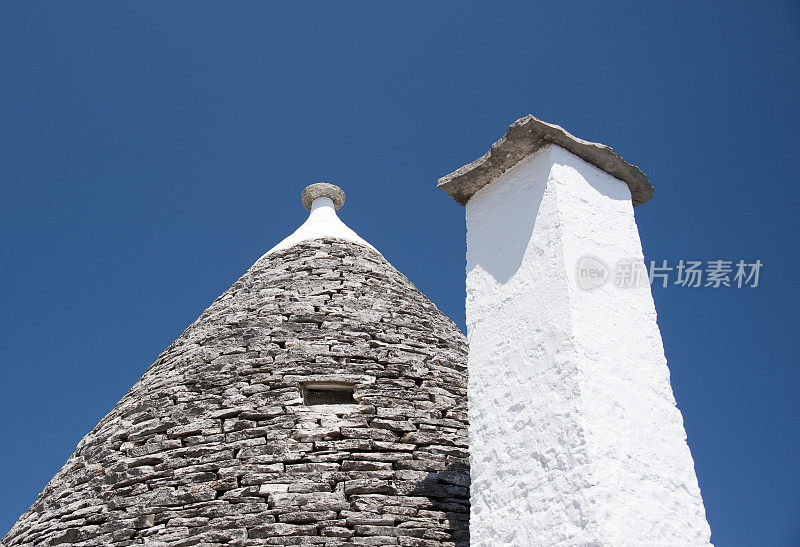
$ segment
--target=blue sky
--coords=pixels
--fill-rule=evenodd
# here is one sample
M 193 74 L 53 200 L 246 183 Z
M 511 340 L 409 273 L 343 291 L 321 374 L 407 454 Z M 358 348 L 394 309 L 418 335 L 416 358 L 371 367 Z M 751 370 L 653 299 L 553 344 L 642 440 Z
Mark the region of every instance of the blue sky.
M 308 183 L 324 179 L 344 187 L 349 199 L 340 216 L 464 328 L 464 210 L 435 187 L 436 179 L 484 153 L 510 122 L 527 113 L 564 126 L 576 136 L 609 144 L 648 174 L 656 196 L 635 212 L 647 259 L 760 260 L 765 264 L 758 289 L 655 288 L 654 293 L 676 398 L 682 410 L 715 544 L 724 545 L 788 545 L 800 543 L 799 403 L 800 365 L 797 355 L 798 195 L 800 8 L 796 2 L 542 3 L 408 3 L 4 2 L 0 8 L 0 200 L 2 381 L 0 385 L 0 466 L 5 471 L 0 507 L 0 534 L 9 528 L 71 454 L 76 444 L 126 393 L 157 355 L 255 260 L 305 219 L 298 192 Z

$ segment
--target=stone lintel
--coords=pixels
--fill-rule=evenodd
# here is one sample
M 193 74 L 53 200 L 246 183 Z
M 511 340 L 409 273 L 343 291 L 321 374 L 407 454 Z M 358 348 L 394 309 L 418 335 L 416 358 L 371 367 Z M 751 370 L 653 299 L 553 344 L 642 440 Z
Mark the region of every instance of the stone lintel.
M 628 163 L 611 148 L 605 145 L 580 139 L 572 135 L 560 126 L 544 122 L 531 115 L 527 115 L 511 124 L 504 136 L 493 144 L 488 152 L 476 160 L 439 179 L 438 186 L 461 205 L 465 205 L 474 194 L 524 158 L 534 153 L 548 144 L 558 145 L 627 184 L 630 190 L 633 206 L 638 206 L 648 201 L 653 196 L 653 188 L 646 176 L 637 166 Z

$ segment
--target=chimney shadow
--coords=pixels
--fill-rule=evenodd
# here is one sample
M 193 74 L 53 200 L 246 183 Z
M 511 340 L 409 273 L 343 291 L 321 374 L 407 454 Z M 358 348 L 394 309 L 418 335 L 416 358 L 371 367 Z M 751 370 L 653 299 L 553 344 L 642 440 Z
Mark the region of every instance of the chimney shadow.
M 449 540 L 459 547 L 469 547 L 469 496 L 470 480 L 469 467 L 460 464 L 448 466 L 442 471 L 428 473 L 414 488 L 408 495 L 427 498 L 432 503 L 429 510 L 443 513 L 446 521 L 444 532 L 450 535 Z
M 500 284 L 505 284 L 518 271 L 530 243 L 547 184 L 535 183 L 536 179 L 518 169 L 518 173 L 514 173 L 492 192 L 491 202 L 473 208 L 467 207 L 467 225 L 474 227 L 473 234 L 468 234 L 467 259 L 467 273 L 477 267 L 488 273 Z

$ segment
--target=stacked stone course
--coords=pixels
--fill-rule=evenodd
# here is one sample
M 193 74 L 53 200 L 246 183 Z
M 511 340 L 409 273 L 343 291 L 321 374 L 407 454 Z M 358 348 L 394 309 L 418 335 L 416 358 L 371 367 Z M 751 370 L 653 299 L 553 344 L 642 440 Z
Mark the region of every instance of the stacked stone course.
M 466 402 L 466 341 L 462 333 L 402 275 L 375 251 L 342 240 L 310 240 L 264 257 L 215 302 L 157 360 L 112 411 L 79 444 L 76 451 L 3 540 L 2 545 L 286 545 L 468 545 L 469 489 Z M 305 406 L 301 391 L 307 381 L 353 385 L 355 404 Z

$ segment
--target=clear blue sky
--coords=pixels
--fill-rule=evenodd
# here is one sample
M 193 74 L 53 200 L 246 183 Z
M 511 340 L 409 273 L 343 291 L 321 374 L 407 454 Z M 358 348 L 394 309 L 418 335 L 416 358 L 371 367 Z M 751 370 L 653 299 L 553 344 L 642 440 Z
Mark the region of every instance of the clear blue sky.
M 800 108 L 800 7 L 797 2 L 463 3 L 383 3 L 25 2 L 0 5 L 0 200 L 2 381 L 0 385 L 0 465 L 4 476 L 0 505 L 0 534 L 8 529 L 72 452 L 78 441 L 114 406 L 167 345 L 264 252 L 305 219 L 297 194 L 309 182 L 324 180 L 341 185 L 349 195 L 342 217 L 464 328 L 464 210 L 435 187 L 436 179 L 484 153 L 511 121 L 527 113 L 562 125 L 579 137 L 607 143 L 646 172 L 656 188 L 654 200 L 635 211 L 648 259 L 759 259 L 765 264 L 758 289 L 658 289 L 654 292 L 675 394 L 683 414 L 715 543 L 722 545 L 790 545 L 800 543 L 800 360 L 797 356 L 798 260 L 798 163 Z

